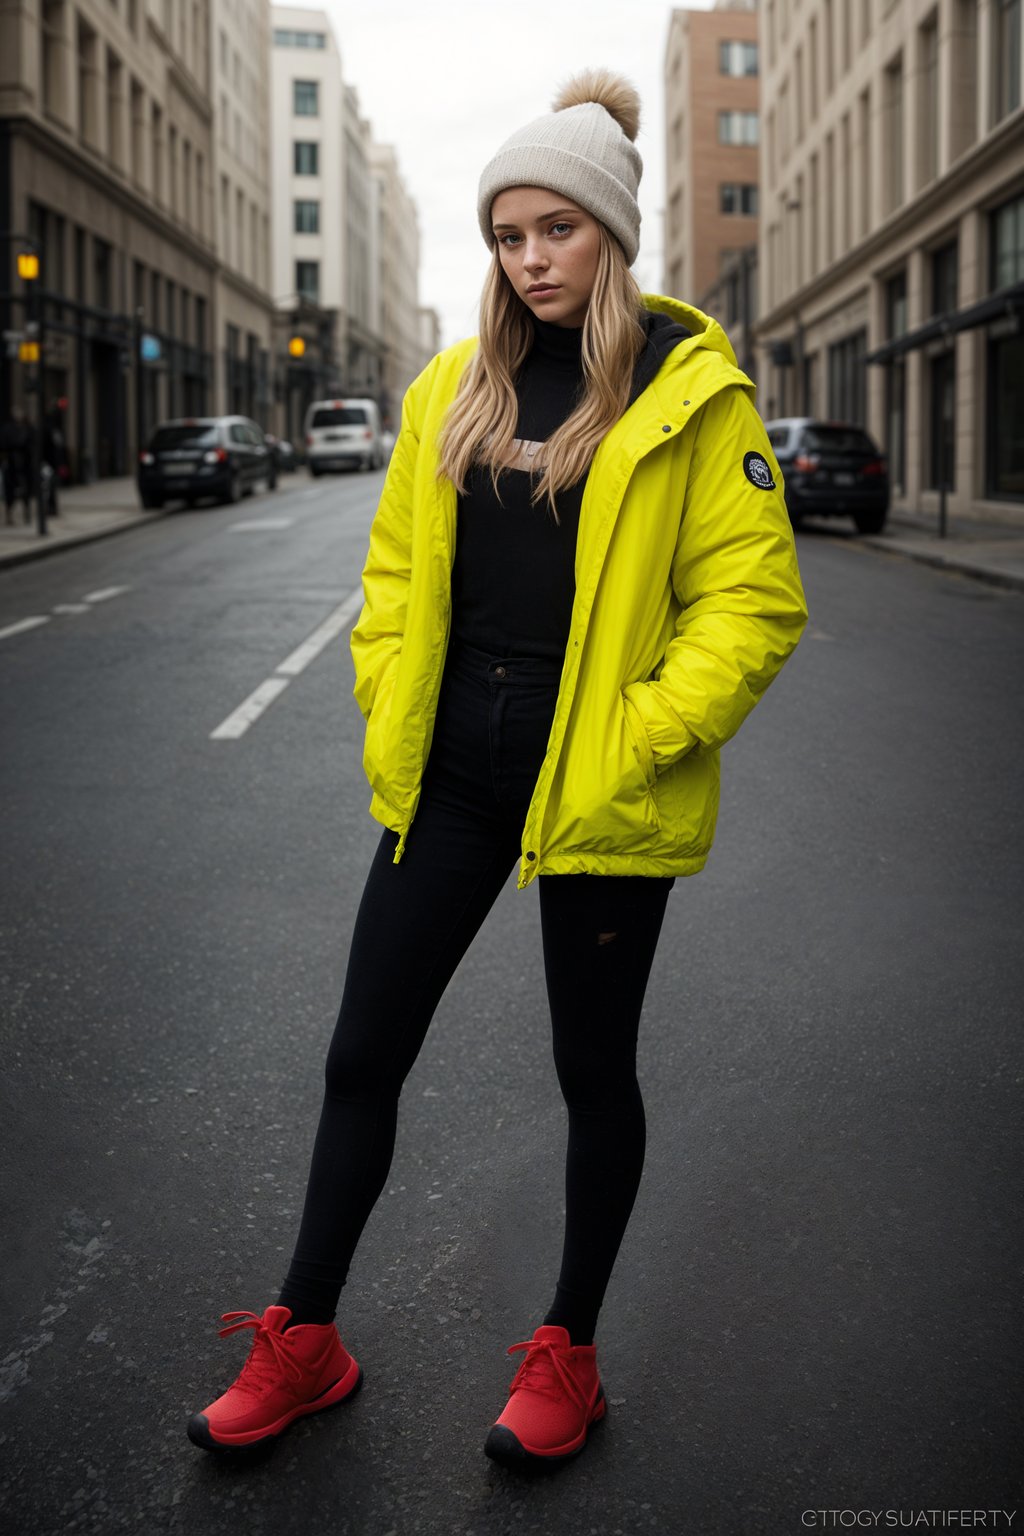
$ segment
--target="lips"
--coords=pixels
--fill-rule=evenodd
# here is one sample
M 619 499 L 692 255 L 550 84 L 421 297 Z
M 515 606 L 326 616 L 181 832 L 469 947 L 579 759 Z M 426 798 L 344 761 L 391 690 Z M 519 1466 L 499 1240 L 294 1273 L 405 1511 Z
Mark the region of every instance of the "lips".
M 558 291 L 558 285 L 542 284 L 530 285 L 527 291 L 527 295 L 541 295 Z

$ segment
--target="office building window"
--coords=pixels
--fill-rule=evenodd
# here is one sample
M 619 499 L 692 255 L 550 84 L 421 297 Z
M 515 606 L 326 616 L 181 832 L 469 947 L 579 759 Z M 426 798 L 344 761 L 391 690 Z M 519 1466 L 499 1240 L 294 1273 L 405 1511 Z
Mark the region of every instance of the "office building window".
M 718 113 L 718 139 L 721 144 L 744 145 L 757 145 L 759 141 L 758 116 L 756 112 L 744 111 L 723 111 Z
M 297 116 L 302 115 L 315 117 L 319 115 L 319 91 L 318 82 L 313 81 L 293 80 L 293 113 Z
M 293 169 L 295 175 L 319 175 L 318 160 L 319 143 L 312 141 L 294 141 L 294 150 Z
M 939 490 L 944 483 L 951 490 L 955 482 L 955 401 L 956 383 L 955 350 L 949 349 L 929 360 L 930 426 L 930 447 L 928 469 L 928 487 Z
M 315 200 L 295 200 L 294 205 L 294 233 L 320 233 L 320 202 Z
M 323 32 L 311 31 L 298 31 L 286 29 L 275 29 L 273 39 L 275 47 L 285 47 L 321 50 L 326 49 L 326 36 Z
M 886 212 L 892 212 L 904 202 L 904 179 L 903 62 L 900 54 L 884 72 L 884 101 L 886 154 L 885 173 L 885 184 Z
M 720 46 L 720 74 L 736 77 L 749 77 L 758 75 L 758 51 L 756 42 L 734 41 L 721 41 Z
M 298 295 L 302 298 L 314 303 L 319 303 L 319 285 L 320 263 L 316 261 L 296 261 L 295 266 L 295 288 Z
M 993 33 L 995 41 L 993 119 L 996 123 L 1021 105 L 1021 0 L 995 0 Z
M 720 211 L 724 214 L 737 214 L 756 216 L 758 212 L 758 188 L 756 184 L 741 184 L 727 183 L 720 185 Z
M 993 291 L 1024 280 L 1024 196 L 1020 196 L 996 210 L 991 216 L 990 228 L 991 238 L 991 284 Z
M 828 411 L 832 419 L 863 426 L 866 418 L 866 331 L 861 330 L 828 348 Z
M 932 280 L 932 315 L 940 315 L 955 312 L 958 302 L 958 243 L 954 240 L 935 252 L 931 257 Z
M 886 427 L 885 444 L 891 483 L 894 489 L 902 491 L 906 483 L 906 370 L 904 357 L 896 357 L 888 363 L 886 377 Z M 904 271 L 890 279 L 886 284 L 885 296 L 886 304 L 887 338 L 891 341 L 907 331 L 908 316 L 906 275 Z
M 988 344 L 988 397 L 992 407 L 987 413 L 988 430 L 986 487 L 988 496 L 1024 503 L 1024 334 L 1014 333 L 1011 322 L 1004 322 L 1000 334 L 994 335 Z

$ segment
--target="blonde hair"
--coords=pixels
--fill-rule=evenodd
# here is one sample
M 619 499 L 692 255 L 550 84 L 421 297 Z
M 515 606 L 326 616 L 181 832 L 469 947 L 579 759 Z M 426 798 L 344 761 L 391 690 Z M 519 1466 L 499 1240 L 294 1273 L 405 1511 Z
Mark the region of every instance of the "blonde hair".
M 642 297 L 619 242 L 599 223 L 600 245 L 596 274 L 582 334 L 583 393 L 578 405 L 544 445 L 531 496 L 534 504 L 546 499 L 557 521 L 556 495 L 582 479 L 601 441 L 628 407 L 635 364 L 644 344 Z M 447 477 L 463 495 L 470 470 L 475 464 L 489 467 L 495 492 L 500 498 L 499 474 L 513 464 L 518 408 L 514 384 L 535 337 L 530 313 L 505 275 L 496 245 L 481 299 L 479 347 L 464 374 L 441 432 L 439 474 Z

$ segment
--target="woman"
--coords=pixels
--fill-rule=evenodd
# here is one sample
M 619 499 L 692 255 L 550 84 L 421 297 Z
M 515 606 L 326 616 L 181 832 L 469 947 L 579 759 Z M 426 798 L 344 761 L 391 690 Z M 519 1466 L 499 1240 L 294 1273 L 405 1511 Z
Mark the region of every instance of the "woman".
M 365 606 L 353 635 L 357 699 L 367 719 L 364 762 L 373 792 L 371 812 L 385 827 L 357 918 L 298 1244 L 280 1299 L 263 1314 L 226 1313 L 227 1329 L 255 1328 L 253 1349 L 237 1383 L 189 1424 L 190 1438 L 210 1450 L 256 1443 L 355 1392 L 362 1376 L 332 1322 L 353 1250 L 390 1169 L 399 1094 L 444 988 L 515 864 L 521 889 L 538 877 L 556 1070 L 569 1112 L 564 1251 L 552 1306 L 530 1340 L 510 1347 L 526 1353 L 484 1449 L 499 1462 L 551 1464 L 578 1452 L 605 1409 L 593 1342 L 598 1313 L 640 1181 L 646 1132 L 635 1058 L 641 1005 L 673 878 L 701 869 L 711 847 L 718 797 L 718 749 L 736 730 L 796 644 L 806 615 L 778 471 L 745 379 L 718 324 L 681 302 L 642 298 L 628 269 L 639 248 L 637 96 L 623 80 L 589 71 L 565 88 L 551 113 L 512 136 L 483 171 L 478 198 L 481 229 L 494 254 L 481 305 L 480 339 L 441 352 L 409 390 L 364 572 Z

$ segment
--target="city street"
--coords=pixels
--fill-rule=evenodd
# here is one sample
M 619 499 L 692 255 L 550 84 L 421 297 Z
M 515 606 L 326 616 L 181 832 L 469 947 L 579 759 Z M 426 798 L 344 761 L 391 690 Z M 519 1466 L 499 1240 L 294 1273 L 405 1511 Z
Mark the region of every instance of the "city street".
M 913 1512 L 1015 1510 L 1020 1502 L 1021 965 L 1024 596 L 890 556 L 834 528 L 799 538 L 812 621 L 794 658 L 724 756 L 718 843 L 704 875 L 675 884 L 640 1032 L 649 1139 L 645 1179 L 597 1333 L 609 1413 L 582 1457 L 553 1476 L 523 1480 L 492 1465 L 481 1450 L 515 1367 L 505 1347 L 530 1336 L 550 1302 L 560 1254 L 564 1113 L 550 1058 L 536 894 L 507 888 L 449 990 L 404 1095 L 396 1160 L 342 1296 L 338 1323 L 366 1378 L 352 1403 L 300 1423 L 256 1460 L 214 1460 L 187 1442 L 184 1424 L 236 1375 L 250 1336 L 217 1339 L 219 1314 L 275 1301 L 296 1229 L 349 936 L 378 829 L 370 819 L 347 642 L 381 473 L 316 480 L 298 474 L 240 505 L 179 512 L 120 536 L 0 573 L 0 822 L 4 855 L 0 1131 L 4 1249 L 0 1346 L 0 1529 L 8 1536 L 194 1532 L 201 1536 L 505 1536 L 798 1536 L 832 1511 Z

